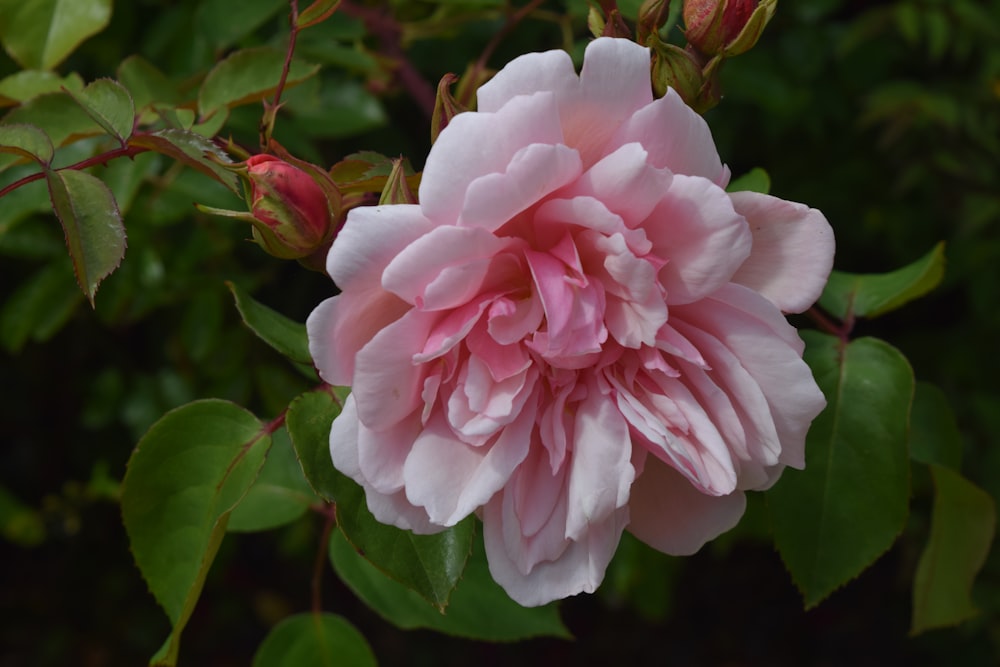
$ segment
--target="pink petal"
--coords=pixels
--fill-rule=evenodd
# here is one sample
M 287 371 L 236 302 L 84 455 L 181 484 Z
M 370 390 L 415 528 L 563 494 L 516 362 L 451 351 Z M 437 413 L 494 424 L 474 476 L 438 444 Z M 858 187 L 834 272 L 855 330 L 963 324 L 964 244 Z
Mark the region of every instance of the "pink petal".
M 588 397 L 576 407 L 568 492 L 568 511 L 565 536 L 573 541 L 582 539 L 592 525 L 601 523 L 628 502 L 629 492 L 635 473 L 630 461 L 632 450 L 628 426 L 610 396 L 600 392 L 595 382 L 588 386 Z
M 587 45 L 580 77 L 579 100 L 559 100 L 566 143 L 579 151 L 586 167 L 592 165 L 609 152 L 606 145 L 619 126 L 639 110 L 652 102 L 652 91 L 649 76 L 650 58 L 648 49 L 628 40 L 607 38 L 599 38 Z
M 368 427 L 377 430 L 389 428 L 418 409 L 421 403 L 421 391 L 426 369 L 413 361 L 413 356 L 420 352 L 437 317 L 436 313 L 427 313 L 411 310 L 402 317 L 380 331 L 361 349 L 356 358 L 353 391 L 359 406 L 359 419 Z
M 641 474 L 632 486 L 629 531 L 638 538 L 657 550 L 673 555 L 689 555 L 698 551 L 706 542 L 731 529 L 738 523 L 745 509 L 745 495 L 738 491 L 728 495 L 712 496 L 700 492 L 675 470 L 651 456 L 647 461 Z
M 382 278 L 383 287 L 408 302 L 426 310 L 436 310 L 457 307 L 467 302 L 478 293 L 490 267 L 490 259 L 510 244 L 508 240 L 500 239 L 484 229 L 443 226 L 431 231 L 407 246 L 387 265 Z
M 821 212 L 804 205 L 753 192 L 738 192 L 731 195 L 735 210 L 747 219 L 753 238 L 751 254 L 733 277 L 733 281 L 746 286 L 762 294 L 785 312 L 803 312 L 819 298 L 832 268 L 835 242 L 832 229 Z
M 310 353 L 321 377 L 330 384 L 343 386 L 350 385 L 353 379 L 356 353 L 368 343 L 375 334 L 399 318 L 409 309 L 409 305 L 377 285 L 375 288 L 360 289 L 324 300 L 310 314 L 306 322 Z
M 639 143 L 628 143 L 602 158 L 565 191 L 567 195 L 593 197 L 614 213 L 621 217 L 629 228 L 634 228 L 647 218 L 669 187 L 672 176 L 669 171 L 658 169 L 647 163 L 647 153 Z
M 572 181 L 579 175 L 582 167 L 578 152 L 563 145 L 532 144 L 519 150 L 502 173 L 492 173 L 480 177 L 470 183 L 465 194 L 459 225 L 482 227 L 494 231 L 548 194 Z
M 327 270 L 339 288 L 344 292 L 360 288 L 372 288 L 381 282 L 382 272 L 392 259 L 406 246 L 433 228 L 433 224 L 424 216 L 417 205 L 393 205 L 391 206 L 359 207 L 351 210 L 327 257 Z
M 802 342 L 775 306 L 754 291 L 739 285 L 731 284 L 701 302 L 676 308 L 672 315 L 710 334 L 729 350 L 758 385 L 767 400 L 781 446 L 780 463 L 796 467 L 804 466 L 804 442 L 809 426 L 825 405 L 825 398 L 818 388 L 810 370 L 801 357 Z
M 456 116 L 439 136 L 428 155 L 419 190 L 420 206 L 425 216 L 436 223 L 446 225 L 455 224 L 461 214 L 467 189 L 472 182 L 486 174 L 506 172 L 513 158 L 521 149 L 533 144 L 565 144 L 553 93 L 541 92 L 533 95 L 514 98 L 494 113 L 464 113 Z
M 649 152 L 648 162 L 655 167 L 669 169 L 672 173 L 703 177 L 724 188 L 729 179 L 729 171 L 721 162 L 708 126 L 703 118 L 688 107 L 673 89 L 669 89 L 666 95 L 641 109 L 624 122 L 607 146 L 608 152 L 629 143 L 638 142 Z
M 583 592 L 593 593 L 602 581 L 608 564 L 616 549 L 622 532 L 628 521 L 628 507 L 614 512 L 601 523 L 592 526 L 580 541 L 565 541 L 565 548 L 556 559 L 539 562 L 526 574 L 520 571 L 516 560 L 510 553 L 517 554 L 522 547 L 520 539 L 506 540 L 503 522 L 508 518 L 504 515 L 502 498 L 498 494 L 483 510 L 484 538 L 490 570 L 493 577 L 516 602 L 527 607 L 538 606 Z M 548 530 L 558 529 L 558 523 L 550 523 Z
M 536 408 L 529 400 L 520 416 L 511 424 L 506 427 L 491 445 L 478 447 L 468 445 L 457 439 L 441 413 L 433 415 L 423 431 L 415 440 L 404 468 L 407 497 L 411 503 L 424 507 L 431 520 L 439 525 L 452 526 L 489 501 L 492 496 L 505 485 L 516 467 L 523 461 L 528 452 Z
M 662 283 L 667 291 L 667 303 L 671 305 L 689 303 L 702 298 L 726 284 L 750 253 L 752 239 L 745 219 L 734 210 L 728 195 L 720 188 L 704 178 L 675 175 L 667 195 L 652 213 L 646 227 L 647 233 L 654 246 L 652 253 L 667 260 L 660 273 Z
M 477 92 L 477 108 L 479 112 L 496 112 L 517 96 L 528 95 L 542 91 L 550 91 L 556 94 L 557 99 L 575 96 L 579 87 L 579 79 L 569 54 L 558 49 L 541 53 L 531 53 L 520 56 L 509 62 L 489 81 L 481 86 Z
M 381 494 L 369 485 L 361 473 L 358 458 L 359 439 L 358 434 L 359 424 L 356 405 L 353 395 L 349 395 L 343 407 L 341 414 L 334 420 L 330 435 L 330 449 L 333 465 L 341 472 L 365 487 L 366 504 L 378 521 L 420 534 L 430 534 L 439 532 L 445 528 L 431 523 L 425 511 L 409 503 L 402 491 L 390 494 Z

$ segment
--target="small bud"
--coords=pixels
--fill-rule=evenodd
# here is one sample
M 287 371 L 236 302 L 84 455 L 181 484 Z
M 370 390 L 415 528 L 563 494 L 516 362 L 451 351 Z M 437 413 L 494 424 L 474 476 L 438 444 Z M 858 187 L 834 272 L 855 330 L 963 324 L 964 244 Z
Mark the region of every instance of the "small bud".
M 273 155 L 254 155 L 246 162 L 250 193 L 250 207 L 253 218 L 253 239 L 270 254 L 284 259 L 301 258 L 309 255 L 329 241 L 333 231 L 330 202 L 322 187 L 305 171 Z
M 407 181 L 405 160 L 401 157 L 392 161 L 392 169 L 387 180 L 379 199 L 379 205 L 394 204 L 417 204 L 417 198 L 410 187 Z
M 773 15 L 778 0 L 685 0 L 682 11 L 686 28 L 685 35 L 690 45 L 706 56 L 724 55 L 729 56 L 738 55 L 748 50 L 755 44 L 767 23 Z
M 656 35 L 651 35 L 649 40 L 653 49 L 652 76 L 653 89 L 658 98 L 666 94 L 668 88 L 673 88 L 689 106 L 694 106 L 704 83 L 702 68 L 691 53 L 675 45 L 662 42 Z
M 639 44 L 646 45 L 651 34 L 659 34 L 660 29 L 666 24 L 670 11 L 670 0 L 644 0 L 639 9 L 637 23 L 637 40 Z
M 451 93 L 450 88 L 459 78 L 452 73 L 448 73 L 443 76 L 438 85 L 436 99 L 431 121 L 431 142 L 434 143 L 440 133 L 457 114 L 469 110 L 460 105 Z

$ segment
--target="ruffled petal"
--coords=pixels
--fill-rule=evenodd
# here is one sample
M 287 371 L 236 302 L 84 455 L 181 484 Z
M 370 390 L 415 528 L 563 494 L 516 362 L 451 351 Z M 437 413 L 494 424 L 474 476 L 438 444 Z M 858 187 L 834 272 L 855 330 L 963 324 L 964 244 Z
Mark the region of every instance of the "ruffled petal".
M 796 313 L 804 311 L 818 299 L 826 283 L 833 265 L 834 251 L 834 238 L 832 229 L 822 213 L 804 205 L 753 192 L 738 192 L 730 195 L 736 211 L 747 219 L 753 238 L 752 252 L 733 277 L 733 281 L 760 293 L 774 303 L 783 311 Z
M 652 547 L 667 554 L 680 556 L 696 553 L 706 542 L 735 527 L 745 510 L 745 495 L 739 491 L 723 496 L 705 495 L 671 467 L 650 456 L 632 487 L 629 532 Z

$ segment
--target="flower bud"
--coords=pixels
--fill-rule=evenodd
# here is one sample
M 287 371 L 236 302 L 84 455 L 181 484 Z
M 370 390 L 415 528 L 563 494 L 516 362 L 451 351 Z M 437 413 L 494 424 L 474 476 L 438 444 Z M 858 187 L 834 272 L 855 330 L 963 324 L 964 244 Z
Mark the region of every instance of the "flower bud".
M 280 258 L 288 259 L 305 257 L 327 242 L 332 234 L 332 218 L 329 200 L 322 187 L 305 171 L 275 156 L 263 154 L 250 157 L 246 162 L 249 185 L 254 240 L 270 254 Z
M 685 35 L 689 43 L 700 52 L 708 56 L 722 55 L 733 56 L 743 53 L 751 48 L 757 41 L 764 28 L 773 15 L 778 0 L 685 0 L 682 11 L 686 28 Z

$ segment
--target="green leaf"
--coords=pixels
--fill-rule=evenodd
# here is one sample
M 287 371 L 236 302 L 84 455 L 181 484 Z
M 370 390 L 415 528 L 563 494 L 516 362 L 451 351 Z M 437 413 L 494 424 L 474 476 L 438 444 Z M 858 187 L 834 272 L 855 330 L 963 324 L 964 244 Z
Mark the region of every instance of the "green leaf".
M 54 210 L 61 223 L 78 283 L 93 306 L 96 292 L 101 281 L 119 265 L 124 255 L 126 246 L 126 234 L 117 205 L 111 192 L 103 182 L 88 173 L 71 170 L 46 170 L 46 177 Z
M 272 434 L 273 443 L 259 475 L 247 493 L 233 511 L 227 527 L 228 532 L 249 532 L 267 530 L 291 523 L 303 515 L 316 500 L 316 496 L 306 481 L 295 456 L 287 431 L 283 429 Z
M 235 193 L 241 194 L 241 186 L 237 175 L 219 164 L 231 163 L 231 159 L 208 139 L 193 131 L 178 129 L 166 129 L 150 134 L 135 134 L 129 140 L 129 145 L 143 147 L 163 154 L 187 165 L 217 180 Z
M 448 605 L 449 596 L 460 578 L 470 551 L 473 532 L 473 521 L 471 516 L 453 527 L 433 535 L 420 535 L 378 522 L 368 509 L 362 488 L 355 485 L 344 489 L 338 494 L 336 506 L 337 523 L 351 544 L 379 569 L 397 581 L 420 594 L 426 600 L 442 610 Z
M 932 463 L 930 467 L 936 490 L 929 541 L 918 562 L 913 589 L 913 606 L 911 634 L 917 634 L 930 629 L 955 625 L 977 614 L 971 598 L 972 585 L 977 574 L 985 562 L 994 536 L 996 517 L 994 501 L 989 495 L 954 471 Z
M 334 468 L 330 457 L 329 438 L 332 422 L 340 414 L 342 403 L 331 393 L 329 385 L 320 389 L 302 394 L 290 403 L 286 415 L 286 426 L 302 470 L 315 493 L 330 502 L 336 501 L 345 491 L 349 494 L 355 483 Z
M 287 0 L 241 0 L 238 11 L 234 11 L 232 0 L 203 0 L 198 6 L 195 16 L 196 24 L 199 30 L 216 49 L 225 49 L 247 36 L 283 9 L 287 10 L 289 5 Z
M 53 145 L 57 147 L 84 137 L 104 134 L 102 128 L 63 92 L 40 95 L 12 110 L 4 117 L 3 124 L 27 123 L 36 126 L 48 135 Z
M 819 300 L 819 305 L 831 314 L 844 321 L 852 316 L 875 317 L 899 308 L 907 303 L 924 295 L 934 289 L 940 282 L 944 273 L 944 242 L 938 244 L 925 256 L 913 263 L 895 271 L 883 274 L 855 274 L 833 271 Z
M 300 30 L 318 24 L 330 16 L 339 7 L 341 0 L 315 0 L 299 14 L 297 18 L 297 26 Z
M 345 584 L 374 611 L 390 622 L 403 629 L 428 628 L 454 636 L 491 641 L 512 641 L 542 636 L 570 638 L 570 634 L 560 620 L 556 603 L 527 609 L 513 601 L 491 577 L 481 540 L 477 541 L 461 580 L 453 593 L 447 610 L 443 614 L 414 591 L 385 575 L 358 553 L 337 530 L 330 538 L 330 556 L 334 569 Z
M 252 663 L 252 667 L 375 667 L 377 663 L 371 648 L 365 639 L 345 618 L 329 613 L 315 614 L 298 614 L 287 618 L 274 627 L 257 650 Z
M 271 439 L 264 426 L 256 417 L 237 405 L 225 401 L 210 399 L 188 404 L 169 412 L 153 425 L 139 442 L 129 461 L 122 487 L 122 514 L 134 558 L 150 589 L 173 623 L 173 632 L 163 652 L 165 664 L 175 665 L 181 633 L 193 610 L 212 562 L 224 536 L 230 513 L 250 487 L 263 464 Z
M 766 493 L 777 547 L 808 607 L 812 607 L 867 567 L 892 544 L 906 522 L 909 495 L 908 426 L 914 379 L 910 366 L 900 352 L 883 341 L 864 337 L 845 345 L 835 337 L 811 331 L 800 332 L 807 344 L 805 358 L 829 404 L 813 423 L 806 440 L 806 470 L 786 470 L 778 483 Z
M 262 100 L 274 93 L 278 85 L 286 53 L 269 47 L 258 47 L 235 52 L 217 64 L 206 76 L 198 95 L 199 114 L 204 117 L 222 107 L 230 107 Z M 319 66 L 292 60 L 285 86 L 291 86 L 312 76 L 319 71 Z
M 942 390 L 935 385 L 925 382 L 916 382 L 910 430 L 910 456 L 913 460 L 929 464 L 939 464 L 957 470 L 961 467 L 963 447 L 963 439 L 958 427 L 950 402 Z
M 117 78 L 128 91 L 133 99 L 135 110 L 140 111 L 154 103 L 161 103 L 173 106 L 178 105 L 182 98 L 175 84 L 159 69 L 147 60 L 137 55 L 132 55 L 122 61 L 117 70 Z
M 730 192 L 748 191 L 766 194 L 770 193 L 771 182 L 768 173 L 763 169 L 759 167 L 755 167 L 748 172 L 730 182 L 726 190 Z
M 25 124 L 5 124 L 0 126 L 0 152 L 13 153 L 36 161 L 43 165 L 50 164 L 54 156 L 54 148 L 50 139 L 42 130 L 33 125 Z
M 110 20 L 112 4 L 110 0 L 0 0 L 0 41 L 11 56 L 26 69 L 52 69 L 73 52 L 81 42 L 104 29 Z
M 69 266 L 63 260 L 49 263 L 37 273 L 21 282 L 0 309 L 0 344 L 11 353 L 19 352 L 28 340 L 43 342 L 51 338 L 69 320 L 82 299 L 82 294 L 76 286 Z
M 289 318 L 258 302 L 235 283 L 228 281 L 226 283 L 234 297 L 237 308 L 246 326 L 271 347 L 291 360 L 311 367 L 313 363 L 309 348 L 305 325 Z
M 134 130 L 135 110 L 133 101 L 128 91 L 117 81 L 105 78 L 96 80 L 78 92 L 69 92 L 72 98 L 109 134 L 116 137 L 123 145 Z
M 84 86 L 82 78 L 74 72 L 63 78 L 53 72 L 45 70 L 22 70 L 0 80 L 0 107 L 9 103 L 24 102 L 41 94 L 59 92 L 64 89 L 74 91 L 81 90 Z

